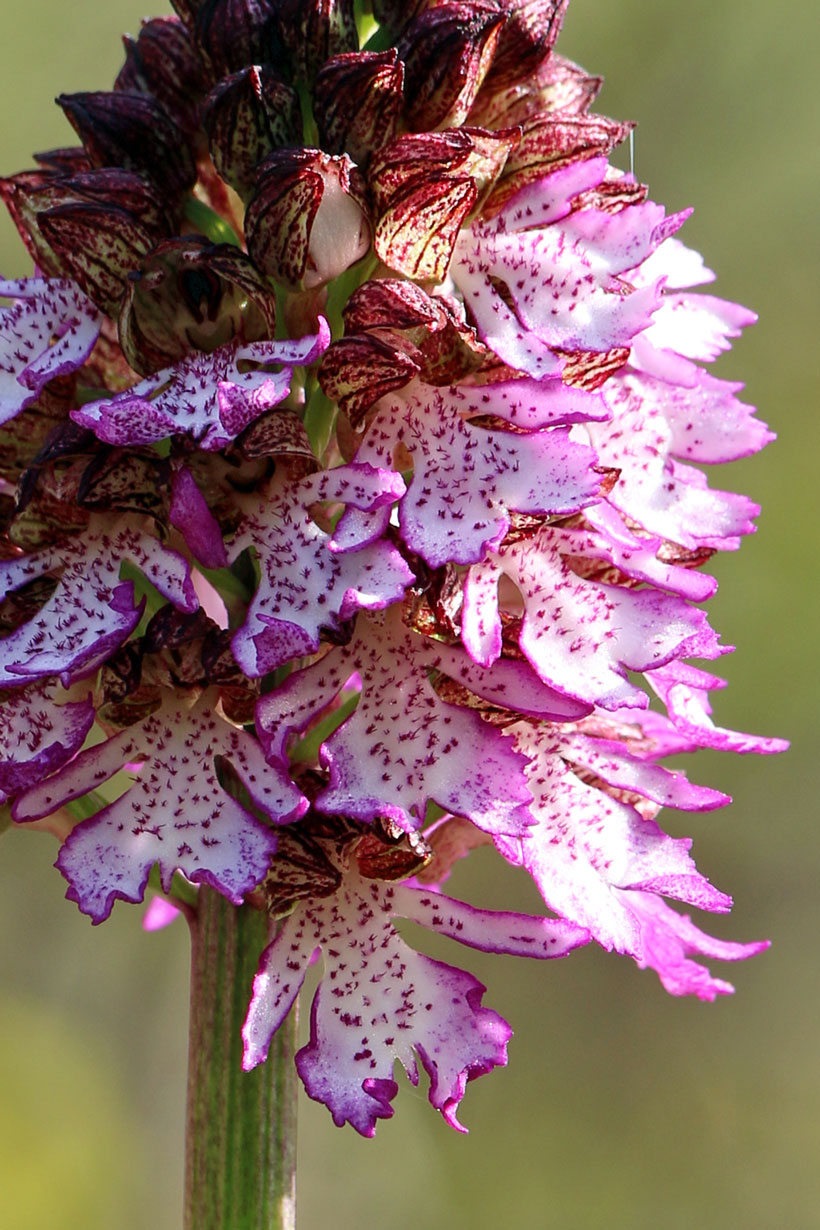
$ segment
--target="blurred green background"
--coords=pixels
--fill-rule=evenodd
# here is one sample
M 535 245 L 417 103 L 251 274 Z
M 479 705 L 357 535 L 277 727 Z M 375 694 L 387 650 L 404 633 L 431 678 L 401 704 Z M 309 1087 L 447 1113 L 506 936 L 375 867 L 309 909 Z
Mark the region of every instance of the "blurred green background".
M 811 2 L 758 0 L 573 0 L 559 49 L 607 79 L 599 110 L 637 121 L 635 171 L 668 208 L 697 207 L 683 235 L 719 273 L 717 293 L 755 307 L 761 320 L 717 370 L 747 382 L 747 395 L 781 437 L 765 454 L 715 475 L 715 484 L 751 492 L 765 507 L 758 535 L 717 566 L 722 589 L 711 605 L 714 623 L 739 652 L 722 663 L 732 686 L 717 699 L 722 724 L 792 737 L 793 751 L 774 760 L 703 756 L 691 774 L 736 796 L 733 809 L 706 816 L 666 815 L 671 832 L 692 834 L 700 868 L 737 898 L 732 918 L 705 921 L 726 938 L 772 937 L 772 952 L 729 970 L 738 994 L 712 1006 L 672 999 L 628 960 L 588 949 L 550 967 L 469 953 L 464 962 L 490 987 L 485 1001 L 509 1018 L 515 1029 L 508 1068 L 470 1086 L 462 1110 L 471 1135 L 459 1138 L 428 1107 L 425 1093 L 402 1082 L 395 1118 L 371 1142 L 334 1128 L 325 1110 L 303 1099 L 300 1126 L 300 1229 L 470 1230 L 649 1230 L 811 1228 L 820 1226 L 820 990 L 817 969 L 817 601 L 817 194 L 816 7 Z M 111 920 L 95 930 L 64 897 L 50 838 L 24 833 L 4 835 L 0 865 L 0 1224 L 12 1230 L 174 1230 L 180 1219 L 188 948 L 182 925 L 148 937 L 140 932 L 141 911 L 118 905 Z M 109 88 L 121 59 L 119 32 L 137 32 L 141 10 L 130 0 L 6 1 L 0 72 L 4 117 L 0 172 L 31 166 L 31 151 L 72 142 L 73 136 L 51 98 L 61 91 Z M 525 884 L 479 853 L 452 886 L 482 905 L 536 907 Z M 5 216 L 0 222 L 0 268 L 7 277 L 29 272 L 20 244 Z

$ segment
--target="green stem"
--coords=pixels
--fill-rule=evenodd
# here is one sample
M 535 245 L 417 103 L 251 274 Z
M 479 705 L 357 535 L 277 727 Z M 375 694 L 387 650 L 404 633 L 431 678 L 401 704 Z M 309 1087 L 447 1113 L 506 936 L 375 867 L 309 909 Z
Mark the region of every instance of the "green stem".
M 295 1009 L 274 1037 L 267 1061 L 251 1072 L 242 1072 L 240 1033 L 259 956 L 268 939 L 266 914 L 249 907 L 234 907 L 212 889 L 203 886 L 191 925 L 192 959 L 184 1224 L 185 1230 L 295 1230 L 296 1129 Z

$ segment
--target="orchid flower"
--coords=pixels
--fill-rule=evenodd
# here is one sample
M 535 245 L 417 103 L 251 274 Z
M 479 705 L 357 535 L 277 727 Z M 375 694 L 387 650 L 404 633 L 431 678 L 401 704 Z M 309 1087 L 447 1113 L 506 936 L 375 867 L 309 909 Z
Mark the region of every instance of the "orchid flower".
M 655 971 L 668 992 L 709 1000 L 732 989 L 698 960 L 740 960 L 766 945 L 714 940 L 668 902 L 725 913 L 731 900 L 697 871 L 688 841 L 663 832 L 661 807 L 703 812 L 729 800 L 661 764 L 665 755 L 707 747 L 769 754 L 785 744 L 713 726 L 707 696 L 720 681 L 689 659 L 712 661 L 727 652 L 700 606 L 717 587 L 704 568 L 715 551 L 736 549 L 759 510 L 746 497 L 710 487 L 701 468 L 755 453 L 772 435 L 709 365 L 755 316 L 698 288 L 714 276 L 679 237 L 688 213 L 669 214 L 608 157 L 631 127 L 591 112 L 599 82 L 555 52 L 564 0 L 379 3 L 355 20 L 351 0 L 217 0 L 204 6 L 173 0 L 177 16 L 146 21 L 112 90 L 58 99 L 81 144 L 49 153 L 0 187 L 38 273 L 0 286 L 0 396 L 6 501 L 0 564 L 1 790 L 17 823 L 53 822 L 67 894 L 96 923 L 152 890 L 147 927 L 184 915 L 202 934 L 214 902 L 261 919 L 268 939 L 242 958 L 258 964 L 242 1031 L 245 1070 L 263 1064 L 318 952 L 324 967 L 296 1068 L 309 1094 L 365 1136 L 393 1112 L 395 1059 L 415 1084 L 425 1069 L 431 1103 L 453 1128 L 468 1081 L 505 1063 L 509 1030 L 471 974 L 412 949 L 393 927 L 398 917 L 481 950 L 550 959 L 591 940 Z M 483 845 L 533 878 L 547 911 L 537 917 L 456 901 L 442 890 L 455 862 Z

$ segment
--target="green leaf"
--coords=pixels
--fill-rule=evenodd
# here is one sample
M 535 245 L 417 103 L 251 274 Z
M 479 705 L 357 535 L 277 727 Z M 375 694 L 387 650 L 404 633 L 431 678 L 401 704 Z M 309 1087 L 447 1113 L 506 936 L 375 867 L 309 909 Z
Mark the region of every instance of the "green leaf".
M 304 414 L 304 425 L 307 432 L 311 447 L 318 458 L 322 457 L 329 443 L 333 428 L 338 407 L 325 394 L 321 388 L 317 385 L 310 398 Z
M 205 236 L 215 243 L 228 243 L 237 247 L 241 246 L 238 237 L 233 229 L 223 218 L 207 205 L 192 195 L 188 199 L 186 204 L 185 219 L 193 225 L 197 231 Z
M 84 795 L 65 804 L 65 809 L 78 821 L 86 820 L 108 805 L 111 800 L 107 799 L 99 791 L 90 791 Z

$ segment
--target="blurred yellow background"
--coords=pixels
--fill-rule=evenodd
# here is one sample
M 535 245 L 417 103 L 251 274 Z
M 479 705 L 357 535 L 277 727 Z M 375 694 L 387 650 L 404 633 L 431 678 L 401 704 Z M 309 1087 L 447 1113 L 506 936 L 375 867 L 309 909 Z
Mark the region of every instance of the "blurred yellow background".
M 599 110 L 637 121 L 635 172 L 670 210 L 697 207 L 682 236 L 718 271 L 717 293 L 756 308 L 761 320 L 717 371 L 740 380 L 781 440 L 759 457 L 724 469 L 712 482 L 749 492 L 765 506 L 758 535 L 716 567 L 722 588 L 712 603 L 712 621 L 738 653 L 721 663 L 732 684 L 716 705 L 721 724 L 793 738 L 793 751 L 775 760 L 704 755 L 691 774 L 736 796 L 731 810 L 702 816 L 666 815 L 669 831 L 690 834 L 701 869 L 737 899 L 732 918 L 704 921 L 733 939 L 773 938 L 772 952 L 726 971 L 738 994 L 712 1006 L 672 999 L 628 960 L 589 949 L 551 966 L 467 953 L 463 963 L 489 985 L 486 1001 L 514 1024 L 509 1067 L 470 1086 L 462 1110 L 470 1136 L 456 1137 L 427 1105 L 425 1093 L 402 1082 L 395 1116 L 370 1142 L 334 1128 L 326 1111 L 303 1098 L 300 1123 L 299 1230 L 460 1230 L 692 1230 L 813 1230 L 820 1225 L 820 1008 L 816 948 L 818 909 L 817 605 L 818 311 L 816 8 L 812 2 L 756 0 L 573 0 L 558 49 L 607 78 Z M 2 838 L 0 869 L 0 1224 L 12 1230 L 174 1230 L 180 1223 L 186 1044 L 187 938 L 181 925 L 148 937 L 140 932 L 141 911 L 118 904 L 110 921 L 96 929 L 67 901 L 49 837 L 11 832 Z M 0 173 L 31 166 L 31 152 L 74 141 L 52 98 L 60 92 L 109 88 L 121 60 L 119 32 L 137 32 L 142 11 L 131 0 L 7 1 L 0 57 Z M 452 886 L 480 904 L 535 909 L 526 885 L 480 853 Z M 5 216 L 0 222 L 0 270 L 7 277 L 29 272 L 21 245 Z

